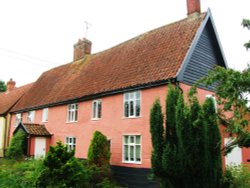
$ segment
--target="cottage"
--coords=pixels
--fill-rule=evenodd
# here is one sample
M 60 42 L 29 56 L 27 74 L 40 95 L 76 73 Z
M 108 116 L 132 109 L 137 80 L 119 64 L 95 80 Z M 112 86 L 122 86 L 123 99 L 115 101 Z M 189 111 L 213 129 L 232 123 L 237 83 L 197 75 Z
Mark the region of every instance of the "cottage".
M 84 38 L 78 41 L 74 46 L 74 60 L 70 63 L 55 68 L 43 73 L 30 89 L 12 109 L 13 116 L 11 122 L 11 135 L 15 130 L 18 121 L 18 117 L 22 117 L 23 124 L 19 124 L 18 128 L 26 129 L 31 124 L 38 127 L 42 124 L 44 129 L 49 133 L 45 139 L 41 139 L 44 135 L 33 134 L 32 150 L 28 150 L 28 155 L 44 155 L 50 145 L 54 145 L 59 139 L 66 144 L 69 150 L 75 148 L 75 157 L 86 159 L 89 145 L 94 131 L 99 130 L 110 139 L 111 157 L 111 164 L 121 182 L 129 185 L 134 178 L 140 181 L 140 185 L 149 186 L 146 176 L 150 171 L 151 165 L 150 161 L 152 148 L 149 121 L 149 113 L 154 100 L 159 97 L 163 105 L 164 103 L 168 84 L 172 84 L 182 89 L 185 94 L 193 84 L 216 66 L 227 67 L 226 62 L 210 10 L 204 13 L 200 13 L 200 4 L 198 0 L 187 0 L 188 14 L 187 18 L 161 27 L 145 33 L 109 49 L 95 54 L 91 53 L 91 41 Z M 213 95 L 213 87 L 200 87 L 198 89 L 198 97 L 200 101 L 204 101 L 206 97 Z
M 32 84 L 30 84 L 17 88 L 15 86 L 16 82 L 11 79 L 7 83 L 7 88 L 6 92 L 0 93 L 0 157 L 4 157 L 5 151 L 9 143 L 10 120 L 11 117 L 10 112 L 11 109 L 18 101 L 23 95 L 23 94 L 29 90 Z

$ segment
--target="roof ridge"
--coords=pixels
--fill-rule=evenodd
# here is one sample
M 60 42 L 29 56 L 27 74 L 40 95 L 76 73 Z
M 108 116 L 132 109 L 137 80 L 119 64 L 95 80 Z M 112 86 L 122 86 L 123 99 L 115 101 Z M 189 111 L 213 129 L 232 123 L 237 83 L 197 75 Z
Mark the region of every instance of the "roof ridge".
M 180 20 L 175 21 L 159 27 L 149 30 L 134 37 L 130 39 L 126 40 L 111 47 L 101 51 L 97 52 L 93 54 L 90 55 L 94 56 L 98 56 L 100 54 L 105 53 L 111 50 L 119 47 L 123 45 L 125 45 L 135 40 L 137 40 L 141 38 L 146 35 L 150 34 L 154 32 L 156 32 L 161 29 L 167 27 L 168 27 L 175 24 L 183 22 L 187 20 L 196 21 L 194 20 L 202 18 L 202 16 L 206 15 L 207 13 L 208 12 L 204 12 L 200 14 L 199 17 L 195 17 L 191 19 L 188 17 L 186 17 Z M 204 19 L 204 16 L 203 18 Z

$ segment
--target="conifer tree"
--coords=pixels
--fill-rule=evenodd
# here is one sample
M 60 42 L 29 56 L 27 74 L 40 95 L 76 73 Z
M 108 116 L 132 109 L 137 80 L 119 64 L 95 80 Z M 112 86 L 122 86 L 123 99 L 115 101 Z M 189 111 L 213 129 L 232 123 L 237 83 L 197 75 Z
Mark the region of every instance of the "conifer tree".
M 207 168 L 208 164 L 207 153 L 207 132 L 206 128 L 203 123 L 204 117 L 201 106 L 200 105 L 197 98 L 193 96 L 190 101 L 190 118 L 192 129 L 191 133 L 192 137 L 190 141 L 193 146 L 189 152 L 190 152 L 190 156 L 192 160 L 189 161 L 192 168 L 189 170 L 191 171 L 190 176 L 193 177 L 197 177 L 195 178 L 191 178 L 191 184 L 193 188 L 206 187 L 207 185 Z
M 150 128 L 152 143 L 153 149 L 151 157 L 152 168 L 155 175 L 160 177 L 161 175 L 162 177 L 162 161 L 163 149 L 164 141 L 163 134 L 164 136 L 163 118 L 162 107 L 161 107 L 159 99 L 156 99 L 150 112 Z
M 165 139 L 167 143 L 170 142 L 174 142 L 175 139 L 176 141 L 176 134 L 175 125 L 176 121 L 175 120 L 175 111 L 178 98 L 178 91 L 174 89 L 172 85 L 170 84 L 168 88 L 168 92 L 166 100 L 166 139 Z
M 207 114 L 206 118 L 204 119 L 204 123 L 207 128 L 208 148 L 208 162 L 209 160 L 208 167 L 208 178 L 209 187 L 212 188 L 216 188 L 220 186 L 220 181 L 222 177 L 222 169 L 221 148 L 221 137 L 218 125 L 217 124 L 217 119 L 214 101 L 213 100 L 212 98 L 207 98 L 203 105 L 203 108 L 204 114 Z

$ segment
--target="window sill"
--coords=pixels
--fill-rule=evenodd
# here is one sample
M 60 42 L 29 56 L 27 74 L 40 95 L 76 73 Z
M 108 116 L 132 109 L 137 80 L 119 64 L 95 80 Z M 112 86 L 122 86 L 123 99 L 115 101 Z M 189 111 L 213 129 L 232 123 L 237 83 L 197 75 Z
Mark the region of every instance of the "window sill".
M 79 122 L 77 121 L 69 121 L 71 122 L 66 122 L 66 124 L 73 124 Z
M 142 116 L 130 117 L 124 117 L 123 115 L 122 119 L 135 119 L 142 118 Z
M 93 118 L 90 120 L 95 121 L 97 121 L 101 119 L 102 118 Z
M 48 121 L 42 121 L 42 123 L 48 123 Z
M 132 162 L 126 161 L 122 161 L 122 163 L 129 164 L 134 164 L 141 165 L 143 163 L 141 162 L 134 162 L 130 161 Z

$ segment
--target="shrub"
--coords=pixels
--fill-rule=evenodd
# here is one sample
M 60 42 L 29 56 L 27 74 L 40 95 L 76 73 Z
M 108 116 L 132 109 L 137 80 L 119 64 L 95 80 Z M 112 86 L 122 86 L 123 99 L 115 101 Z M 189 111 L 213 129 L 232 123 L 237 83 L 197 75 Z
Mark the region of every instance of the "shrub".
M 18 162 L 11 160 L 2 160 L 0 164 L 0 187 L 24 188 L 28 188 L 35 187 L 35 184 L 37 177 L 43 169 L 44 168 L 41 160 L 30 160 L 26 161 Z
M 90 164 L 94 164 L 100 167 L 103 166 L 109 166 L 110 154 L 109 143 L 106 136 L 104 136 L 101 132 L 97 131 L 95 131 L 89 147 L 88 154 L 88 160 Z
M 222 188 L 249 188 L 250 186 L 250 171 L 248 166 L 242 165 L 238 165 L 240 166 L 233 166 L 227 167 L 225 172 L 224 173 L 223 181 L 222 184 Z
M 19 131 L 12 137 L 11 142 L 9 148 L 7 150 L 6 157 L 10 159 L 12 159 L 19 160 L 23 158 L 24 154 L 25 146 L 25 142 L 26 136 L 24 132 L 20 131 Z
M 104 136 L 101 132 L 97 131 L 95 131 L 93 135 L 93 138 L 89 147 L 88 154 L 88 159 L 86 163 L 88 173 L 89 177 L 90 183 L 93 187 L 99 187 L 103 186 L 104 187 L 108 184 L 107 182 L 109 181 L 111 186 L 111 184 L 112 176 L 109 162 L 110 158 L 110 154 L 109 143 L 106 136 Z
M 65 146 L 60 142 L 59 141 L 55 147 L 50 147 L 50 149 L 45 159 L 44 160 L 44 164 L 45 168 L 40 174 L 38 178 L 36 183 L 37 187 L 86 187 L 87 181 L 87 175 L 86 171 L 83 166 L 83 165 L 79 160 L 74 157 L 74 151 L 70 151 L 70 152 L 67 151 L 67 147 Z

